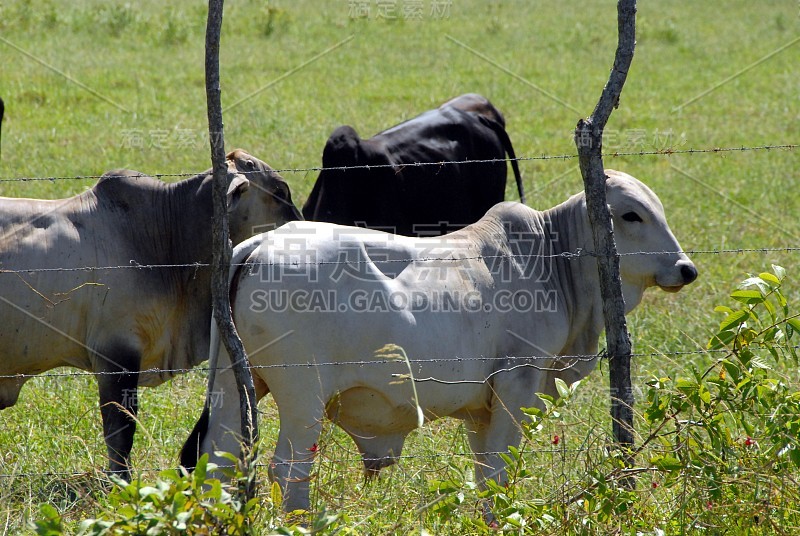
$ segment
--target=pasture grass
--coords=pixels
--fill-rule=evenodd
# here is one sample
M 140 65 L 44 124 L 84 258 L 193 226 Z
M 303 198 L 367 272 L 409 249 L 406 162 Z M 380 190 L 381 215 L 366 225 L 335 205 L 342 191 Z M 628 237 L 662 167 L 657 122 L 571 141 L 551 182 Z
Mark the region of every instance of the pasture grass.
M 572 132 L 579 117 L 589 115 L 605 82 L 616 43 L 615 2 L 455 1 L 443 12 L 431 13 L 433 1 L 423 1 L 423 20 L 385 19 L 374 1 L 367 17 L 353 18 L 353 2 L 269 1 L 244 0 L 227 4 L 220 59 L 227 148 L 242 147 L 281 170 L 318 167 L 326 137 L 339 124 L 351 124 L 365 137 L 471 90 L 488 96 L 504 113 L 518 157 L 575 154 Z M 7 0 L 0 5 L 0 94 L 6 103 L 0 178 L 93 176 L 124 166 L 151 174 L 195 173 L 209 167 L 203 73 L 204 4 L 187 2 Z M 797 143 L 800 138 L 798 43 L 759 62 L 800 35 L 800 8 L 794 0 L 730 1 L 723 4 L 678 0 L 671 2 L 639 2 L 637 52 L 620 104 L 607 127 L 606 150 L 619 152 Z M 646 181 L 662 198 L 672 228 L 685 250 L 707 251 L 796 247 L 800 236 L 797 150 L 771 150 L 707 154 L 606 157 L 606 167 L 624 170 Z M 53 504 L 70 521 L 102 512 L 106 487 L 96 478 L 105 458 L 94 379 L 50 377 L 34 379 L 23 390 L 18 405 L 0 413 L 0 526 L 6 534 L 21 533 L 43 503 Z M 338 429 L 327 430 L 313 493 L 314 506 L 345 514 L 352 529 L 365 534 L 419 532 L 458 534 L 475 530 L 474 491 L 466 496 L 455 517 L 432 515 L 430 483 L 452 479 L 469 483 L 471 471 L 462 426 L 439 421 L 410 436 L 403 461 L 374 482 L 364 482 L 353 444 Z M 652 290 L 628 321 L 636 353 L 650 354 L 634 360 L 634 385 L 641 389 L 646 378 L 678 375 L 711 362 L 701 351 L 720 321 L 713 310 L 744 275 L 780 263 L 796 280 L 797 252 L 695 253 L 700 280 L 675 296 Z M 586 382 L 563 420 L 542 431 L 528 463 L 538 470 L 521 488 L 527 496 L 557 502 L 593 465 L 608 440 L 607 368 L 604 363 Z M 150 469 L 174 467 L 179 449 L 202 406 L 204 374 L 195 372 L 144 392 L 133 461 L 147 478 Z M 548 208 L 583 188 L 576 159 L 531 159 L 520 162 L 531 207 Z M 643 531 L 679 532 L 682 515 L 668 507 L 681 501 L 642 479 L 638 511 L 624 513 Z M 94 179 L 0 182 L 0 195 L 51 198 L 71 196 L 93 185 Z M 283 172 L 300 206 L 317 178 L 314 171 Z M 275 406 L 265 400 L 260 424 L 267 452 L 278 434 Z M 508 182 L 507 198 L 514 199 L 513 181 Z

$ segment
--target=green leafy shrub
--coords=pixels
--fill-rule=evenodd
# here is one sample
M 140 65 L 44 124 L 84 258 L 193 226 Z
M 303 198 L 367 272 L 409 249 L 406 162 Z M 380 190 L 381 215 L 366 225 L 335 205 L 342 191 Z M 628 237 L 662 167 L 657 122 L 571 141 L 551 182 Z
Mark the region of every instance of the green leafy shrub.
M 791 379 L 778 371 L 796 369 L 798 361 L 796 332 L 800 330 L 798 314 L 792 313 L 782 287 L 786 276 L 783 268 L 773 265 L 773 272 L 747 277 L 731 295 L 736 307 L 720 306 L 714 310 L 725 315 L 708 345 L 709 355 L 718 356 L 705 370 L 693 370 L 688 378 L 655 378 L 650 381 L 644 418 L 651 430 L 647 442 L 657 442 L 660 451 L 648 460 L 667 488 L 679 489 L 691 482 L 690 493 L 682 493 L 676 505 L 684 521 L 691 525 L 728 526 L 733 519 L 739 528 L 763 527 L 768 531 L 771 523 L 782 523 L 783 516 L 795 514 L 800 498 L 794 478 L 800 465 L 800 395 Z
M 227 453 L 218 453 L 230 461 L 230 467 L 220 468 L 229 484 L 223 484 L 219 479 L 208 476 L 219 467 L 208 461 L 208 454 L 201 456 L 194 471 L 189 474 L 184 468 L 162 471 L 155 483 L 149 484 L 136 480 L 130 483 L 112 476 L 114 487 L 108 495 L 105 511 L 99 517 L 80 521 L 75 532 L 80 536 L 141 535 L 250 535 L 263 533 L 264 527 L 270 527 L 270 533 L 289 535 L 337 533 L 348 534 L 341 525 L 348 520 L 343 516 L 322 512 L 314 516 L 297 516 L 297 520 L 309 521 L 307 527 L 296 524 L 282 525 L 280 516 L 282 499 L 280 487 L 275 483 L 269 486 L 267 495 L 245 500 L 243 490 L 254 483 L 256 463 L 252 460 L 243 471 L 237 457 Z M 72 533 L 74 528 L 65 523 L 53 506 L 45 504 L 40 509 L 40 517 L 31 526 L 40 536 L 59 536 Z
M 543 448 L 543 434 L 563 426 L 564 410 L 572 404 L 579 386 L 558 382 L 559 399 L 541 395 L 545 409 L 525 409 L 529 422 L 523 423 L 524 440 L 520 450 L 512 448 L 506 459 L 509 469 L 508 487 L 492 483 L 483 495 L 501 528 L 527 533 L 562 531 L 578 534 L 610 533 L 621 529 L 681 533 L 691 529 L 767 534 L 800 524 L 800 488 L 796 485 L 800 467 L 800 396 L 795 379 L 785 373 L 797 369 L 800 313 L 792 313 L 783 287 L 786 277 L 784 269 L 775 265 L 772 272 L 749 277 L 730 295 L 736 305 L 716 307 L 724 316 L 706 348 L 713 361 L 703 371 L 691 367 L 686 376 L 653 378 L 649 382 L 638 429 L 643 430 L 638 446 L 629 453 L 611 445 L 608 436 L 584 438 L 582 448 L 572 452 L 563 451 L 562 461 L 580 467 L 562 482 L 548 482 L 557 489 L 531 497 L 532 484 L 541 476 L 542 466 L 523 453 Z M 435 491 L 443 495 L 435 507 L 438 516 L 453 516 L 463 499 L 466 484 L 450 481 L 435 484 Z M 630 467 L 625 461 L 631 456 L 642 465 Z
M 147 485 L 139 481 L 128 482 L 112 476 L 115 486 L 108 497 L 108 508 L 99 518 L 85 520 L 79 524 L 78 533 L 82 535 L 143 534 L 248 534 L 262 508 L 256 498 L 244 503 L 238 490 L 222 484 L 219 479 L 207 478 L 208 472 L 216 469 L 216 465 L 208 463 L 208 455 L 200 457 L 194 473 L 187 473 L 184 469 L 162 471 L 154 484 Z M 241 472 L 228 470 L 235 479 L 231 481 L 241 483 L 244 477 Z M 235 464 L 235 457 L 230 460 Z

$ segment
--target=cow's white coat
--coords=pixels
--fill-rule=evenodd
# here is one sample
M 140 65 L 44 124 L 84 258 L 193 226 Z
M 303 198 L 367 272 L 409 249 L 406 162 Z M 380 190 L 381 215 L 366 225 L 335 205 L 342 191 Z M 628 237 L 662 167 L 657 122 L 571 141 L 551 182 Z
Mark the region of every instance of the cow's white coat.
M 362 454 L 368 472 L 390 464 L 400 455 L 406 435 L 417 426 L 417 411 L 406 364 L 377 358 L 374 352 L 389 342 L 401 346 L 410 358 L 419 401 L 426 420 L 447 416 L 465 419 L 479 484 L 488 478 L 506 480 L 501 454 L 520 441 L 521 408 L 541 405 L 536 392 L 555 394 L 554 377 L 572 382 L 587 375 L 595 366 L 595 359 L 578 361 L 562 356 L 595 355 L 603 320 L 595 257 L 567 257 L 559 254 L 594 250 L 582 193 L 543 213 L 516 203 L 500 203 L 475 224 L 442 238 L 418 239 L 323 223 L 295 222 L 244 242 L 235 249 L 232 277 L 234 319 L 251 361 L 260 396 L 271 391 L 280 413 L 280 432 L 271 471 L 283 488 L 286 510 L 309 507 L 308 476 L 324 418 L 330 418 L 350 434 Z M 623 290 L 628 312 L 638 304 L 645 289 L 654 285 L 673 292 L 696 278 L 696 272 L 667 225 L 661 202 L 647 186 L 626 174 L 608 170 L 607 192 L 619 253 L 646 252 L 651 254 L 621 256 Z M 217 396 L 200 452 L 238 451 L 239 414 L 236 384 L 230 371 L 222 370 L 209 390 Z M 231 363 L 223 349 L 218 366 Z M 533 296 L 530 308 L 519 296 Z

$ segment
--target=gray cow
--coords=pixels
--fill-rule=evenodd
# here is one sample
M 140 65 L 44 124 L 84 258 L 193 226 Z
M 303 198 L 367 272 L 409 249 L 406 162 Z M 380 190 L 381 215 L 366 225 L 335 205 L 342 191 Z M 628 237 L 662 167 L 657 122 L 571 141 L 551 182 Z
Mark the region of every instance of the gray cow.
M 68 199 L 50 200 L 0 198 L 0 410 L 16 404 L 22 384 L 32 375 L 64 365 L 98 373 L 101 411 L 111 470 L 127 478 L 136 422 L 129 416 L 137 413 L 137 386 L 156 386 L 173 376 L 172 370 L 189 368 L 206 359 L 209 342 L 208 328 L 211 316 L 210 268 L 193 266 L 211 261 L 212 179 L 210 170 L 186 180 L 168 184 L 126 169 L 107 172 L 92 189 Z M 256 233 L 258 226 L 302 219 L 283 178 L 264 163 L 239 149 L 227 155 L 228 171 L 234 174 L 227 195 L 232 240 L 237 243 Z M 162 372 L 146 372 L 154 368 L 166 370 Z M 160 267 L 138 269 L 136 265 Z

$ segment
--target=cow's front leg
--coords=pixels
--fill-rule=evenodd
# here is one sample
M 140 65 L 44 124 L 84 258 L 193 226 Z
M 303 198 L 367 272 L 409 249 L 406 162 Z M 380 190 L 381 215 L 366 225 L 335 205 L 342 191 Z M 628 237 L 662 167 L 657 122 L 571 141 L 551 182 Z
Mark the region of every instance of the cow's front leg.
M 98 384 L 100 404 L 104 435 L 109 459 L 109 472 L 115 474 L 128 481 L 131 479 L 130 468 L 130 455 L 133 445 L 138 407 L 139 353 L 130 352 L 98 353 Z
M 524 416 L 521 408 L 534 406 L 542 408 L 543 404 L 539 398 L 535 396 L 528 385 L 525 391 L 517 393 L 498 389 L 492 401 L 491 417 L 488 425 L 475 428 L 475 444 L 481 444 L 483 449 L 483 456 L 476 458 L 482 462 L 480 466 L 476 466 L 476 476 L 479 489 L 486 489 L 485 480 L 493 479 L 502 486 L 508 485 L 508 480 L 505 463 L 501 457 L 501 453 L 505 454 L 509 452 L 508 446 L 518 447 L 522 437 L 521 423 Z M 503 393 L 501 397 L 498 393 Z
M 518 415 L 501 414 L 493 416 L 491 424 L 481 431 L 485 436 L 479 439 L 484 446 L 482 456 L 476 457 L 476 478 L 479 490 L 487 489 L 486 481 L 492 479 L 501 486 L 508 486 L 507 466 L 500 455 L 509 453 L 508 445 L 518 446 L 521 439 L 521 432 Z
M 484 425 L 475 423 L 468 428 L 469 441 L 474 457 L 475 476 L 479 491 L 484 491 L 488 488 L 487 481 L 493 480 L 502 486 L 508 486 L 508 481 L 506 465 L 500 454 L 508 452 L 509 445 L 517 446 L 521 438 L 521 432 L 518 412 L 508 412 L 504 408 L 495 410 L 488 425 Z M 478 505 L 485 523 L 491 528 L 498 528 L 499 524 L 492 511 L 492 501 L 488 499 L 481 499 Z
M 488 423 L 478 420 L 468 418 L 464 421 L 467 428 L 467 436 L 474 460 L 475 477 L 481 491 L 486 490 L 487 473 L 491 474 L 491 471 L 486 471 L 490 466 L 491 461 L 487 458 L 488 454 L 487 444 L 488 432 L 487 434 Z M 498 525 L 494 516 L 491 510 L 491 503 L 485 499 L 481 499 L 478 504 L 479 509 L 486 524 L 491 527 L 496 528 Z
M 544 375 L 538 371 L 526 370 L 527 374 L 516 376 L 508 372 L 495 379 L 492 386 L 494 393 L 491 405 L 491 414 L 488 423 L 473 423 L 469 426 L 470 444 L 475 456 L 475 473 L 479 491 L 488 489 L 487 481 L 491 479 L 501 486 L 509 486 L 506 464 L 501 455 L 509 453 L 509 446 L 518 447 L 522 437 L 521 421 L 524 415 L 521 408 L 534 406 L 544 408 L 541 400 L 532 393 L 538 391 Z M 491 526 L 498 526 L 488 502 L 481 504 L 484 520 Z

